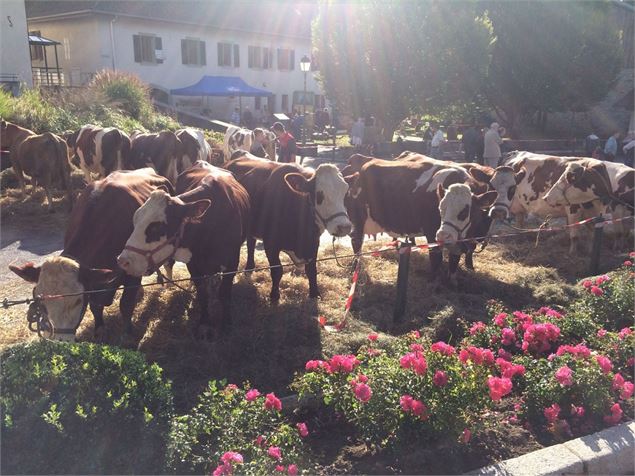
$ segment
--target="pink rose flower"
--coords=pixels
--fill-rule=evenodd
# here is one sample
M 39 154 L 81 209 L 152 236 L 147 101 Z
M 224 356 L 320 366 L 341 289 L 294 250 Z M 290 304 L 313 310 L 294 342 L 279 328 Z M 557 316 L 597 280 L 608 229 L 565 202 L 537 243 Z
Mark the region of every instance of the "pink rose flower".
M 413 397 L 409 395 L 403 395 L 400 399 L 400 405 L 402 410 L 407 413 L 411 411 L 412 407 Z
M 363 403 L 368 402 L 372 396 L 372 390 L 367 384 L 363 383 L 356 383 L 353 389 L 356 398 Z
M 305 369 L 307 372 L 312 371 L 319 370 L 317 369 L 326 368 L 324 367 L 329 364 L 321 360 L 311 360 L 306 362 Z
M 444 371 L 438 370 L 434 373 L 433 380 L 434 385 L 441 387 L 444 387 L 448 382 L 448 377 L 447 375 Z
M 512 354 L 506 350 L 502 348 L 497 351 L 497 355 L 501 358 L 508 361 L 511 361 L 512 357 Z
M 620 393 L 620 397 L 623 401 L 628 399 L 632 396 L 635 389 L 635 385 L 631 382 L 626 381 L 623 385 L 621 390 Z
M 631 329 L 627 327 L 626 327 L 619 331 L 619 338 L 622 339 L 626 338 L 626 337 L 632 333 Z
M 596 360 L 604 374 L 608 374 L 611 371 L 613 367 L 611 361 L 606 357 L 601 355 L 597 355 Z
M 593 282 L 590 280 L 585 280 L 582 282 L 582 286 L 586 289 L 590 289 L 593 285 Z
M 277 472 L 281 472 L 281 473 L 285 472 L 285 467 L 282 465 L 276 465 L 275 470 Z
M 212 476 L 218 476 L 231 475 L 233 471 L 232 465 L 230 464 L 221 464 L 223 465 L 219 465 L 212 473 Z
M 556 402 L 549 407 L 544 408 L 543 413 L 545 417 L 549 423 L 554 423 L 557 419 L 561 410 L 559 405 Z
M 513 329 L 509 328 L 505 328 L 501 330 L 502 334 L 502 344 L 508 346 L 514 343 L 516 339 L 516 335 Z
M 614 376 L 612 384 L 612 388 L 614 391 L 618 391 L 622 389 L 624 385 L 625 381 L 621 374 L 617 372 Z
M 625 260 L 627 261 L 624 261 L 623 265 L 627 267 L 633 266 L 633 262 L 629 260 Z
M 462 442 L 465 444 L 469 443 L 469 442 L 471 439 L 472 434 L 470 430 L 467 428 L 466 427 L 463 431 L 462 436 Z
M 298 468 L 297 465 L 293 464 L 292 464 L 288 466 L 287 472 L 289 476 L 297 476 L 298 472 Z
M 555 376 L 559 383 L 563 386 L 570 386 L 573 384 L 572 373 L 573 373 L 572 369 L 565 365 L 556 371 Z
M 429 415 L 428 414 L 428 409 L 426 405 L 420 401 L 418 400 L 413 400 L 412 403 L 411 408 L 411 412 L 416 416 L 417 416 L 424 421 L 428 419 Z
M 282 407 L 281 401 L 275 395 L 275 393 L 270 393 L 266 395 L 266 397 L 264 405 L 265 409 L 270 410 L 274 410 L 281 411 Z
M 267 452 L 269 457 L 270 457 L 275 460 L 280 461 L 282 458 L 281 448 L 274 446 L 270 446 Z
M 379 335 L 378 334 L 373 332 L 373 333 L 368 334 L 367 338 L 371 341 L 373 342 L 378 340 Z
M 440 341 L 439 341 L 431 345 L 430 351 L 436 352 L 447 356 L 455 355 L 454 354 L 456 353 L 456 349 L 452 346 L 444 342 Z
M 309 434 L 308 428 L 306 424 L 307 423 L 297 423 L 296 425 L 299 435 L 303 438 L 307 437 Z
M 580 406 L 576 406 L 572 404 L 571 407 L 571 415 L 576 418 L 580 418 L 584 416 L 585 415 L 585 411 L 584 407 Z
M 421 375 L 425 374 L 427 370 L 427 363 L 422 353 L 417 351 L 408 353 L 400 358 L 400 364 L 402 368 L 408 369 L 412 369 L 416 374 Z
M 508 316 L 506 313 L 499 313 L 494 317 L 493 322 L 499 327 L 504 327 L 506 323 L 506 320 Z
M 493 401 L 498 401 L 504 396 L 510 393 L 513 387 L 512 383 L 510 379 L 505 377 L 501 378 L 497 377 L 488 377 L 488 384 L 490 395 Z
M 358 359 L 353 355 L 335 355 L 329 360 L 330 373 L 339 373 L 348 374 L 352 372 L 360 363 Z
M 261 395 L 259 391 L 256 389 L 250 389 L 250 390 L 246 392 L 245 397 L 247 401 L 251 402 L 255 400 Z
M 601 296 L 605 293 L 604 292 L 600 287 L 596 286 L 592 286 L 590 290 L 590 292 L 596 296 Z
M 620 422 L 623 416 L 623 411 L 620 406 L 619 403 L 615 403 L 610 410 L 612 415 L 603 417 L 604 422 L 610 425 L 614 425 Z
M 483 331 L 486 329 L 486 325 L 482 322 L 478 321 L 471 326 L 470 331 L 469 330 L 470 335 L 475 335 L 475 334 Z
M 242 464 L 243 462 L 243 457 L 240 453 L 236 452 L 228 451 L 230 452 L 226 452 L 222 455 L 221 460 L 224 463 L 235 463 Z
M 412 332 L 411 330 L 411 334 L 415 339 L 419 339 L 421 336 L 419 331 L 417 330 L 413 330 Z
M 597 336 L 601 338 L 607 335 L 607 330 L 602 328 L 597 331 Z

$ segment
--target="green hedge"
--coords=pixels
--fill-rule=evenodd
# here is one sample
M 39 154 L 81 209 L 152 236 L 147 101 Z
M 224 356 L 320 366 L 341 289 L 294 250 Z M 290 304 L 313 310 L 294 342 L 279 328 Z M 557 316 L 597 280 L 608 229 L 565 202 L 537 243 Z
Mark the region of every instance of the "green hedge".
M 162 376 L 162 370 L 155 364 L 147 364 L 142 355 L 136 352 L 92 344 L 71 344 L 42 341 L 35 343 L 11 347 L 2 354 L 0 410 L 2 430 L 1 449 L 2 472 L 6 474 L 53 474 L 158 473 L 164 471 L 164 458 L 173 405 L 170 384 Z

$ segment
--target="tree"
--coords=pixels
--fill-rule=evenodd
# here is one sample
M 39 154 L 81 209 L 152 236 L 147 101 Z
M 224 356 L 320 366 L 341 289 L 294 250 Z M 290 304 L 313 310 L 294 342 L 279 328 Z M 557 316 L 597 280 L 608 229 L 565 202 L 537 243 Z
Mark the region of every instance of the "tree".
M 366 2 L 324 2 L 319 5 L 319 12 L 313 24 L 313 54 L 319 65 L 317 77 L 330 100 L 341 110 L 356 114 L 373 114 L 383 126 L 384 136 L 390 139 L 398 123 L 412 111 L 424 109 L 428 113 L 438 111 L 453 104 L 470 102 L 478 93 L 486 76 L 491 42 L 491 27 L 486 18 L 477 16 L 478 4 L 469 0 L 461 3 L 430 0 L 414 2 L 383 2 L 375 0 Z
M 485 16 L 491 21 L 494 35 L 493 52 L 487 80 L 483 85 L 483 92 L 513 135 L 519 119 L 539 113 L 546 121 L 546 112 L 568 110 L 581 111 L 604 96 L 616 75 L 619 62 L 619 31 L 611 22 L 609 2 L 549 1 L 533 1 L 482 1 Z

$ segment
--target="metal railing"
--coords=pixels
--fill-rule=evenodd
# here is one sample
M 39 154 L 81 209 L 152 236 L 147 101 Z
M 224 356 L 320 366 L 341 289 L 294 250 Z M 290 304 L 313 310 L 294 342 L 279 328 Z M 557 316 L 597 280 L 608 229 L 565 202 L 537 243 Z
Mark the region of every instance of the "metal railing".
M 62 70 L 57 68 L 49 67 L 32 67 L 33 83 L 37 86 L 64 86 L 65 84 L 64 74 Z

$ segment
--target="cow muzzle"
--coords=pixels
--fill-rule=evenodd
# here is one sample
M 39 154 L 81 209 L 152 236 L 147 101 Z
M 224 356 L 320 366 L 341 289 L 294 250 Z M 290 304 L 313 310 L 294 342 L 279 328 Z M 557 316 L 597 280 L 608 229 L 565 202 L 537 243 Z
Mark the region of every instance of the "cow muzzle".
M 493 219 L 505 220 L 505 219 L 509 218 L 509 206 L 502 204 L 497 203 L 493 205 L 489 212 L 489 216 Z

